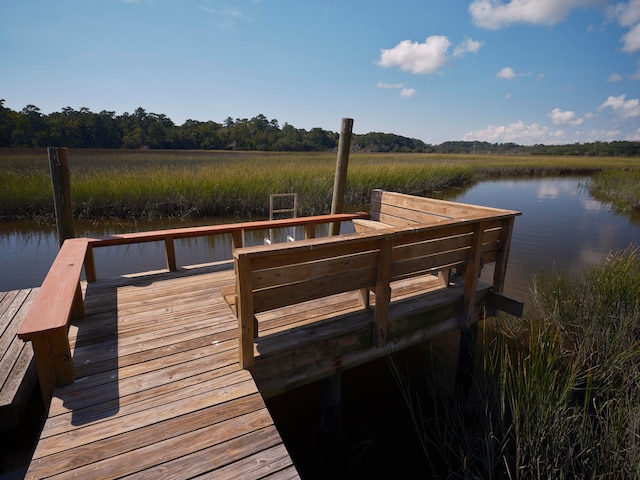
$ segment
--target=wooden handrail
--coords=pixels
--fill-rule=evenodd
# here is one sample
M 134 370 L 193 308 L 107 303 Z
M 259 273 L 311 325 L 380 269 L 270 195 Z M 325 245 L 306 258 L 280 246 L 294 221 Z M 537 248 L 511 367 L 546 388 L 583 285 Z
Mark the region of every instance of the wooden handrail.
M 233 248 L 242 248 L 242 232 L 299 226 L 305 226 L 305 238 L 315 238 L 315 225 L 369 218 L 369 214 L 364 212 L 356 212 L 358 213 L 323 215 L 251 222 L 244 222 L 228 224 L 161 230 L 119 234 L 101 237 L 88 238 L 88 250 L 85 262 L 85 273 L 88 281 L 92 282 L 96 280 L 95 264 L 92 250 L 95 248 L 158 241 L 164 241 L 165 245 L 168 269 L 173 272 L 177 268 L 174 249 L 173 240 L 206 236 L 226 234 L 231 234 L 233 239 Z
M 469 219 L 445 219 L 437 223 L 370 231 L 337 237 L 329 237 L 273 246 L 256 246 L 237 249 L 233 252 L 236 274 L 236 303 L 239 326 L 241 367 L 251 369 L 254 364 L 254 341 L 258 336 L 257 313 L 335 294 L 358 290 L 374 290 L 376 295 L 372 344 L 380 348 L 387 343 L 391 282 L 428 273 L 440 273 L 456 268 L 464 272 L 463 300 L 458 324 L 460 328 L 467 328 L 474 320 L 478 279 L 482 266 L 496 261 L 496 272 L 494 276 L 494 292 L 499 294 L 504 284 L 504 270 L 514 216 L 519 212 L 493 210 Z M 444 273 L 442 287 L 448 285 L 448 274 Z M 363 306 L 368 307 L 367 295 L 365 291 Z
M 196 227 L 132 233 L 93 238 L 77 238 L 65 240 L 18 331 L 18 338 L 32 342 L 37 370 L 45 406 L 48 406 L 54 387 L 74 382 L 74 372 L 68 336 L 69 319 L 84 317 L 84 305 L 80 284 L 83 264 L 87 281 L 96 281 L 96 273 L 93 248 L 157 241 L 165 241 L 168 270 L 177 270 L 173 240 L 177 239 L 224 234 L 232 234 L 234 248 L 242 247 L 242 235 L 244 231 L 304 226 L 306 238 L 314 238 L 316 225 L 368 217 L 368 213 L 360 212 L 351 214 L 322 215 L 269 221 L 245 222 L 232 224 Z

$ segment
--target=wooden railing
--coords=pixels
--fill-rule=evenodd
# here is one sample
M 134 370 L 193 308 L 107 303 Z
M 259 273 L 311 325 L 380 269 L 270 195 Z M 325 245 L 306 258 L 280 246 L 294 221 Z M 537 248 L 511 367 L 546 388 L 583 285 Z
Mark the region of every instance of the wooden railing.
M 149 242 L 164 242 L 168 270 L 173 271 L 177 269 L 174 240 L 186 238 L 231 234 L 234 248 L 242 248 L 244 232 L 251 231 L 304 226 L 306 238 L 314 238 L 317 225 L 353 220 L 359 218 L 368 218 L 368 214 L 361 213 L 326 215 L 269 221 L 263 221 L 185 228 L 123 234 L 97 238 L 77 238 L 65 240 L 18 332 L 18 338 L 32 342 L 37 370 L 45 405 L 48 405 L 55 386 L 74 383 L 74 371 L 68 336 L 69 319 L 84 317 L 84 305 L 80 283 L 83 265 L 87 281 L 94 282 L 97 276 L 93 252 L 94 248 Z
M 455 268 L 464 275 L 462 312 L 458 324 L 461 329 L 469 326 L 473 320 L 477 282 L 482 265 L 495 262 L 493 289 L 496 293 L 502 292 L 513 222 L 519 212 L 493 210 L 475 213 L 472 219 L 439 218 L 435 224 L 381 229 L 373 228 L 368 232 L 269 246 L 253 246 L 234 250 L 236 277 L 236 305 L 240 328 L 240 361 L 243 368 L 250 369 L 254 366 L 254 341 L 258 336 L 257 314 L 282 307 L 341 293 L 360 290 L 363 307 L 368 307 L 368 291 L 375 291 L 375 308 L 372 344 L 380 348 L 387 341 L 388 313 L 391 295 L 391 282 L 414 276 L 434 274 Z

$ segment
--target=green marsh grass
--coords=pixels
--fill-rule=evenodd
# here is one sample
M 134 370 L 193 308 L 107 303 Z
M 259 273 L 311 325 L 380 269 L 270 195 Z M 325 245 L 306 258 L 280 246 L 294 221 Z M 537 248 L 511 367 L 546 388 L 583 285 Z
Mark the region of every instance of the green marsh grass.
M 640 478 L 640 285 L 640 248 L 631 246 L 625 251 L 612 254 L 602 264 L 588 267 L 579 279 L 552 273 L 534 278 L 532 295 L 523 320 L 501 317 L 483 337 L 483 353 L 478 355 L 476 383 L 470 402 L 465 406 L 458 402 L 438 356 L 425 348 L 425 365 L 422 380 L 411 384 L 406 380 L 407 370 L 398 358 L 391 358 L 392 371 L 409 408 L 433 474 L 440 478 L 526 479 L 541 478 Z
M 604 202 L 610 203 L 619 211 L 633 214 L 640 216 L 640 170 L 625 169 L 623 170 L 609 170 L 600 172 L 591 178 L 588 188 L 592 196 Z
M 135 150 L 77 150 L 69 149 L 75 216 L 87 218 L 115 217 L 128 218 L 234 216 L 246 218 L 267 216 L 269 194 L 297 192 L 300 200 L 300 215 L 329 213 L 335 168 L 335 153 L 307 153 Z M 368 203 L 371 188 L 380 188 L 421 195 L 431 195 L 447 187 L 464 185 L 484 178 L 517 175 L 589 174 L 608 168 L 623 168 L 632 166 L 635 159 L 579 157 L 487 156 L 352 153 L 350 157 L 345 205 L 354 210 Z M 52 216 L 53 206 L 46 149 L 2 149 L 0 153 L 0 218 Z

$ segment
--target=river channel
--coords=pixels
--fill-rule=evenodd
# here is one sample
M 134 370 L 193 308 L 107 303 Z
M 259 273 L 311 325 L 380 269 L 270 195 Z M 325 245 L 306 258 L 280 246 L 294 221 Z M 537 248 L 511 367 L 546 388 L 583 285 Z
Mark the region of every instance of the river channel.
M 552 268 L 572 274 L 579 274 L 586 265 L 600 261 L 612 251 L 625 248 L 632 243 L 640 244 L 640 224 L 614 212 L 609 206 L 592 198 L 584 186 L 586 178 L 564 178 L 511 179 L 482 182 L 465 190 L 453 190 L 443 194 L 447 199 L 473 204 L 521 211 L 523 215 L 515 220 L 505 293 L 524 301 L 528 295 L 532 275 Z M 29 221 L 0 223 L 0 291 L 5 291 L 40 286 L 58 250 L 55 226 Z M 159 269 L 164 268 L 164 247 L 161 242 L 100 249 L 96 253 L 96 266 L 101 277 Z M 239 219 L 199 219 L 191 221 L 170 220 L 147 222 L 110 221 L 98 223 L 78 221 L 75 227 L 77 236 L 102 236 L 117 233 L 201 225 L 209 223 L 225 223 Z M 229 259 L 231 252 L 231 237 L 218 236 L 214 238 L 199 238 L 176 241 L 176 252 L 179 265 L 191 265 Z M 247 244 L 261 244 L 270 232 L 258 232 L 245 240 Z M 302 238 L 303 231 L 291 231 L 281 234 Z M 490 279 L 491 271 L 486 269 L 482 276 Z

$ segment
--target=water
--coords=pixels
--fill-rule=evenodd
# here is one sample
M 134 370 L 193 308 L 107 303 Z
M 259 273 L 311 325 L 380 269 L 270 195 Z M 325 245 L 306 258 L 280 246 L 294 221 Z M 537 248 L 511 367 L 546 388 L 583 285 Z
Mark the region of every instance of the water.
M 522 211 L 523 216 L 516 218 L 508 267 L 505 293 L 521 300 L 526 300 L 532 275 L 553 268 L 572 274 L 579 274 L 587 264 L 601 261 L 609 252 L 625 248 L 631 243 L 640 243 L 640 225 L 615 212 L 608 206 L 594 199 L 580 185 L 586 179 L 576 178 L 541 178 L 535 179 L 484 181 L 463 192 L 459 191 L 449 192 L 446 198 L 460 202 Z M 24 221 L 0 224 L 0 291 L 40 286 L 58 250 L 55 226 Z M 102 278 L 117 275 L 164 268 L 164 247 L 162 242 L 96 249 L 97 275 Z M 231 252 L 231 240 L 229 236 L 215 236 L 180 240 L 175 242 L 178 265 L 190 265 L 229 259 Z M 117 233 L 233 222 L 239 219 L 199 219 L 195 221 L 125 222 L 121 221 L 96 223 L 76 222 L 76 236 L 102 236 Z M 270 232 L 257 232 L 246 237 L 247 244 L 260 244 Z M 302 238 L 302 229 L 280 233 Z M 482 279 L 490 280 L 491 270 L 486 268 Z
M 640 244 L 640 225 L 617 213 L 607 205 L 592 198 L 583 186 L 587 179 L 581 178 L 544 178 L 488 181 L 476 185 L 463 193 L 447 195 L 448 199 L 460 202 L 521 211 L 523 215 L 516 218 L 513 234 L 504 293 L 524 301 L 529 294 L 532 275 L 553 269 L 571 275 L 579 275 L 588 264 L 601 262 L 610 252 L 627 248 L 631 243 Z M 488 277 L 489 272 L 483 272 L 483 278 Z

